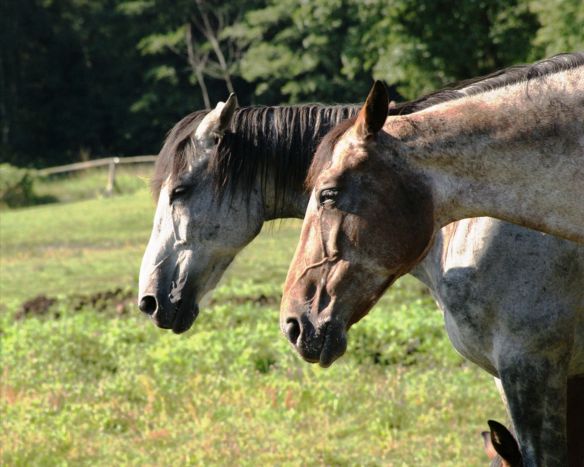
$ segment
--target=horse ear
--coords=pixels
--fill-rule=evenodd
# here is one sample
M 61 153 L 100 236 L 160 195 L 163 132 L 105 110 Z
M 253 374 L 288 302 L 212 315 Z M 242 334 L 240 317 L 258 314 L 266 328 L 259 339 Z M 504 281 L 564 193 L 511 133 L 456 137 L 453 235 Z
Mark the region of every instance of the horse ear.
M 388 113 L 389 101 L 387 92 L 385 87 L 381 81 L 375 81 L 371 89 L 364 105 L 359 113 L 355 124 L 359 137 L 364 139 L 375 135 L 381 130 L 386 120 Z
M 231 120 L 237 107 L 237 98 L 235 93 L 230 93 L 229 97 L 223 106 L 222 106 L 219 118 L 219 126 L 218 131 L 223 132 L 230 126 Z
M 490 438 L 492 445 L 497 453 L 501 456 L 503 460 L 507 462 L 509 466 L 522 466 L 522 456 L 517 442 L 513 436 L 505 426 L 493 420 L 489 420 L 488 422 L 490 429 Z

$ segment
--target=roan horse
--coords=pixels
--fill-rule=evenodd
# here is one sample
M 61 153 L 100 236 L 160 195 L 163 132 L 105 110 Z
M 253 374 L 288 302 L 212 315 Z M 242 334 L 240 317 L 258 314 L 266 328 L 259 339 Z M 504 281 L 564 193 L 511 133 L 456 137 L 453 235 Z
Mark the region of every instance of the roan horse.
M 358 106 L 311 106 L 234 109 L 235 100 L 231 97 L 225 105 L 220 104 L 211 112 L 197 112 L 181 120 L 170 132 L 159 156 L 152 185 L 158 204 L 152 235 L 143 260 L 140 276 L 140 306 L 158 325 L 181 331 L 187 330 L 196 316 L 200 297 L 214 286 L 233 257 L 256 236 L 263 222 L 268 219 L 283 217 L 303 218 L 309 196 L 304 187 L 304 179 L 318 140 L 336 123 L 357 112 Z M 547 252 L 544 245 L 537 253 L 544 261 L 531 261 L 523 272 L 517 264 L 517 275 L 508 275 L 504 266 L 499 275 L 507 280 L 490 284 L 486 269 L 461 269 L 457 284 L 461 290 L 467 289 L 483 295 L 483 306 L 497 310 L 496 296 L 505 293 L 513 304 L 513 293 L 520 283 L 525 289 L 537 291 L 566 279 L 562 274 L 555 276 L 549 271 L 560 270 L 565 256 L 584 257 L 583 250 L 574 255 L 570 242 L 557 241 L 558 247 Z M 460 97 L 462 90 L 502 85 L 506 79 L 498 73 L 479 81 L 463 83 L 458 89 L 441 91 L 409 103 L 401 104 L 389 111 L 394 114 L 407 114 L 433 105 L 446 99 Z M 520 236 L 528 243 L 538 244 L 544 237 L 522 228 L 508 225 L 509 233 L 501 236 L 504 246 L 499 255 L 502 262 L 511 261 L 508 252 L 514 250 L 515 236 Z M 428 270 L 439 274 L 441 269 L 439 260 L 433 267 L 431 261 L 441 257 L 442 244 L 436 245 L 427 259 Z M 569 289 L 564 296 L 554 297 L 566 313 L 575 291 Z M 547 306 L 547 302 L 526 305 L 523 314 Z M 434 293 L 437 297 L 446 290 L 438 281 L 426 284 L 436 289 Z M 446 249 L 443 257 L 456 256 L 458 249 Z M 449 297 L 446 293 L 441 301 L 443 307 L 449 307 Z M 520 307 L 523 294 L 516 293 L 516 308 Z M 469 225 L 469 234 L 480 227 L 481 223 Z M 516 311 L 501 308 L 498 312 L 501 316 Z M 478 285 L 475 281 L 477 277 L 482 279 Z
M 383 133 L 385 94 L 377 84 L 357 119 L 340 125 L 321 143 L 307 180 L 312 192 L 299 244 L 286 281 L 281 314 L 281 328 L 304 359 L 327 366 L 345 352 L 347 328 L 362 318 L 397 277 L 411 270 L 428 285 L 443 310 L 449 335 L 457 351 L 500 379 L 526 465 L 566 465 L 567 380 L 579 387 L 582 396 L 584 363 L 584 251 L 581 246 L 487 218 L 462 220 L 437 233 L 437 228 L 457 217 L 487 213 L 520 221 L 534 218 L 533 226 L 543 227 L 580 240 L 584 231 L 584 203 L 573 193 L 584 193 L 584 54 L 564 55 L 521 69 L 514 68 L 507 81 L 501 72 L 498 86 L 469 86 L 473 91 L 409 116 L 389 117 Z M 529 175 L 541 175 L 541 184 L 530 188 L 522 171 L 533 167 Z M 584 465 L 582 447 L 570 451 L 572 465 Z M 560 174 L 555 188 L 542 167 Z M 553 199 L 562 199 L 573 208 L 571 213 Z M 554 195 L 543 203 L 536 201 L 548 191 Z M 511 110 L 502 112 L 503 101 Z M 584 417 L 581 406 L 576 419 Z M 521 190 L 513 189 L 515 179 Z

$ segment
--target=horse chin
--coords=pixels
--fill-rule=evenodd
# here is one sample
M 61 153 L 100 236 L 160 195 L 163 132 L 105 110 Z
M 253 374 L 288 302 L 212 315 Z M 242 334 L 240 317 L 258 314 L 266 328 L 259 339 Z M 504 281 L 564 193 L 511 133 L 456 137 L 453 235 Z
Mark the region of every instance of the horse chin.
M 176 334 L 180 334 L 185 332 L 191 328 L 199 313 L 199 308 L 196 303 L 192 308 L 183 307 L 175 309 L 174 316 L 163 315 L 158 311 L 152 315 L 151 319 L 156 326 L 162 329 L 170 329 Z
M 318 363 L 321 367 L 326 368 L 332 365 L 332 363 L 345 353 L 347 346 L 347 339 L 344 325 L 339 322 L 327 322 L 321 326 L 319 331 L 310 328 L 305 330 L 300 342 L 295 346 L 297 351 L 304 360 L 310 363 Z
M 170 328 L 176 334 L 180 334 L 185 332 L 190 329 L 199 313 L 199 309 L 197 297 L 197 289 L 189 281 L 189 274 L 182 274 L 173 285 L 168 297 L 170 306 L 172 310 Z
M 175 319 L 172 324 L 172 331 L 176 334 L 180 334 L 185 332 L 190 329 L 197 317 L 199 313 L 199 308 L 196 303 L 192 308 L 182 307 L 176 311 Z
M 327 327 L 322 348 L 320 354 L 318 363 L 322 368 L 326 368 L 332 365 L 332 363 L 343 355 L 347 348 L 347 338 L 344 325 L 340 323 L 329 323 Z

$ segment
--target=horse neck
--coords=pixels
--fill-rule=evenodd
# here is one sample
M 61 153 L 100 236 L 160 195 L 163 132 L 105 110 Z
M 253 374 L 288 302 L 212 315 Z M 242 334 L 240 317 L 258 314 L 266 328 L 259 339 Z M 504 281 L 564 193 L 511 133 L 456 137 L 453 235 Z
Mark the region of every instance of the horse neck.
M 433 241 L 435 242 L 433 247 L 420 262 L 415 265 L 409 273 L 429 288 L 433 295 L 437 288 L 438 280 L 441 276 L 442 271 L 441 268 L 441 264 L 439 260 L 439 253 L 441 250 L 441 244 L 442 240 L 440 236 L 440 231 L 438 231 L 438 237 Z
M 280 199 L 277 202 L 274 187 L 275 179 L 273 175 L 265 182 L 265 187 L 262 198 L 263 202 L 264 221 L 288 218 L 302 219 L 304 217 L 309 198 L 309 194 L 305 189 L 303 184 L 291 184 L 287 185 L 283 193 L 279 194 Z
M 578 241 L 584 241 L 584 102 L 584 66 L 485 93 L 448 102 L 408 116 L 389 118 L 384 128 L 390 135 L 388 153 L 398 154 L 396 160 L 425 180 L 433 194 L 437 227 L 441 227 L 455 220 L 471 217 L 490 216 Z
M 264 161 L 265 168 L 258 170 L 256 184 L 262 192 L 264 219 L 269 220 L 284 218 L 303 218 L 310 195 L 304 185 L 304 180 L 318 144 L 323 136 L 340 122 L 353 115 L 359 110 L 359 106 L 354 104 L 334 105 L 307 104 L 299 107 L 280 107 L 266 108 L 263 114 L 256 115 L 262 119 L 261 131 L 247 135 L 248 140 L 243 144 L 254 147 L 262 145 L 271 149 L 270 157 L 279 158 L 285 150 L 294 155 L 289 161 L 289 165 L 284 167 L 280 164 Z

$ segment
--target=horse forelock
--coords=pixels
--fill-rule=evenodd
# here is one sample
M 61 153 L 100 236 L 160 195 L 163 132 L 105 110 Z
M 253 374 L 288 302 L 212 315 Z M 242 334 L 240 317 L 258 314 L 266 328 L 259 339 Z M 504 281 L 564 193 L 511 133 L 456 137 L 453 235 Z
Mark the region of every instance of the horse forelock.
M 184 172 L 188 166 L 188 161 L 196 156 L 194 144 L 192 139 L 198 126 L 209 111 L 203 110 L 191 113 L 182 119 L 168 132 L 163 145 L 155 163 L 154 172 L 151 182 L 151 189 L 154 199 L 158 200 L 163 183 L 169 178 L 174 179 Z
M 331 162 L 334 148 L 343 135 L 349 130 L 356 120 L 356 115 L 343 121 L 336 126 L 322 139 L 317 148 L 313 159 L 305 179 L 305 186 L 307 190 L 312 190 L 319 175 L 324 169 Z

